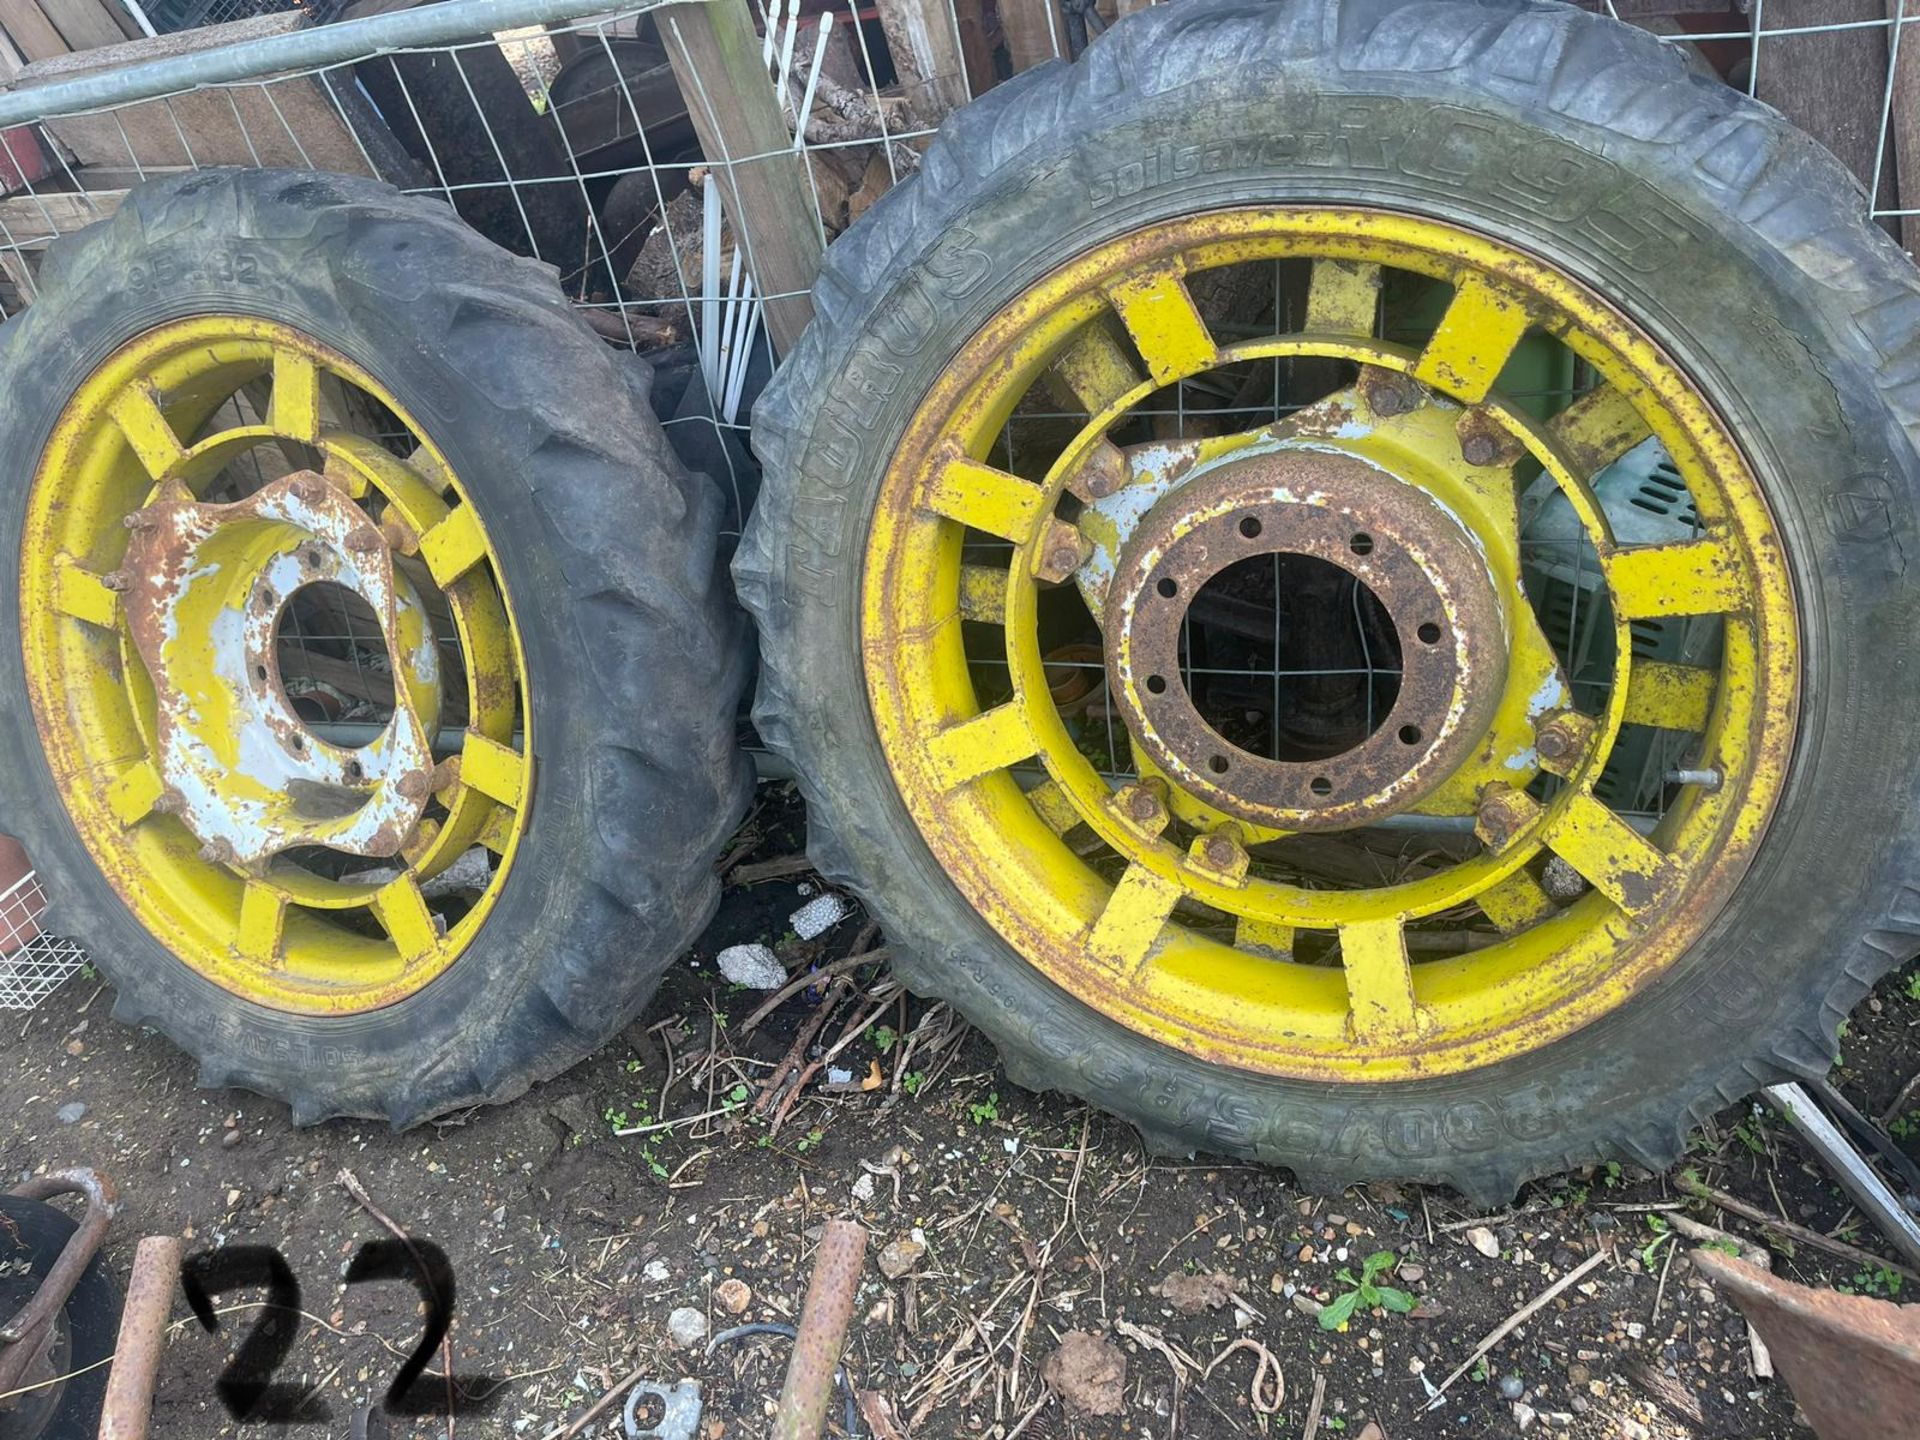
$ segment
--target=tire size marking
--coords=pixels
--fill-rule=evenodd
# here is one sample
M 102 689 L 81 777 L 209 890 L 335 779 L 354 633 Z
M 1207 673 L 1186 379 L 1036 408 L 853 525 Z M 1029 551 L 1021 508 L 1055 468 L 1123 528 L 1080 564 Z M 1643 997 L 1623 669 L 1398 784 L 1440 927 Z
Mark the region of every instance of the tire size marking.
M 258 285 L 260 278 L 258 257 L 233 247 L 214 246 L 194 260 L 162 252 L 155 252 L 150 260 L 129 266 L 125 273 L 126 288 L 138 293 L 156 290 L 167 293 L 196 288 L 204 289 L 235 285 Z

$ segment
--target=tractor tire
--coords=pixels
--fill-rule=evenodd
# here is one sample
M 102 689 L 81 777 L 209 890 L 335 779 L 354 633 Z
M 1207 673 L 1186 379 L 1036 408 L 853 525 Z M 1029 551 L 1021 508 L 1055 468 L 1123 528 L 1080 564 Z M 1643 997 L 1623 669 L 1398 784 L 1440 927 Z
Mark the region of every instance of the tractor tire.
M 1014 1082 L 1082 1097 L 1132 1121 L 1155 1154 L 1218 1152 L 1286 1166 L 1314 1188 L 1382 1178 L 1448 1183 L 1482 1204 L 1508 1200 L 1524 1180 L 1609 1158 L 1665 1169 L 1700 1119 L 1775 1079 L 1823 1075 L 1836 1053 L 1836 1027 L 1882 973 L 1920 949 L 1920 573 L 1910 567 L 1920 506 L 1920 279 L 1831 156 L 1769 109 L 1700 74 L 1650 35 L 1565 6 L 1520 0 L 1182 0 L 1125 18 L 1076 60 L 1030 70 L 946 119 L 921 168 L 833 245 L 814 293 L 816 316 L 754 413 L 766 483 L 733 568 L 762 640 L 756 726 L 802 778 L 814 860 L 881 919 L 907 986 L 949 1000 L 996 1043 Z M 1554 707 L 1501 691 L 1491 733 L 1518 715 L 1510 786 L 1471 748 L 1442 754 L 1418 815 L 1355 780 L 1352 814 L 1450 825 L 1448 870 L 1410 844 L 1390 860 L 1451 890 L 1287 881 L 1262 859 L 1346 840 L 1313 797 L 1347 804 L 1346 774 L 1295 733 L 1284 756 L 1277 660 L 1270 751 L 1211 735 L 1212 760 L 1191 768 L 1134 662 L 1153 592 L 1132 587 L 1228 502 L 1250 506 L 1243 537 L 1288 515 L 1354 520 L 1417 441 L 1432 493 L 1490 495 L 1482 465 L 1533 467 L 1565 497 L 1615 462 L 1626 439 L 1573 448 L 1602 409 L 1694 461 L 1695 536 L 1636 551 L 1612 508 L 1582 542 L 1603 570 L 1620 704 L 1565 699 L 1575 672 L 1534 608 L 1547 581 L 1487 590 L 1511 630 L 1541 628 Z M 1193 279 L 1239 260 L 1299 276 L 1305 318 L 1245 341 L 1260 356 L 1325 356 L 1334 393 L 1265 432 L 1203 441 L 1246 451 L 1222 463 L 1181 428 L 1207 395 L 1181 378 L 1228 359 L 1211 308 L 1236 282 Z M 1061 695 L 1072 587 L 1101 627 L 1108 738 L 1153 758 L 1128 767 Z M 1597 400 L 1563 422 L 1506 398 L 1501 368 L 1543 332 Z M 1669 736 L 1648 814 L 1609 809 L 1611 736 Z M 1705 672 L 1640 668 L 1641 616 L 1707 617 Z M 1319 571 L 1398 614 L 1385 539 L 1359 533 Z M 1423 349 L 1376 336 L 1377 287 L 1393 305 L 1444 278 Z M 1438 692 L 1471 712 L 1484 674 L 1469 617 Z M 1393 472 L 1381 521 L 1411 534 L 1443 509 Z M 1454 562 L 1464 511 L 1450 504 L 1454 539 L 1405 542 L 1461 577 L 1492 560 Z M 1124 486 L 1163 486 L 1145 520 L 1106 504 L 1114 465 Z M 1294 799 L 1212 782 L 1252 758 Z M 1158 395 L 1160 409 L 1103 451 L 1097 435 Z M 1309 473 L 1352 501 L 1317 501 L 1285 478 Z M 1655 679 L 1695 685 L 1695 701 L 1667 706 Z M 1067 440 L 1014 439 L 1065 413 Z M 1479 914 L 1464 908 L 1471 872 L 1490 885 Z M 1519 545 L 1509 509 L 1490 555 Z
M 21 569 L 0 594 L 0 746 L 0 810 L 25 841 L 55 902 L 50 922 L 85 945 L 117 990 L 116 1017 L 163 1032 L 198 1061 L 201 1085 L 241 1087 L 289 1102 L 296 1124 L 354 1115 L 407 1127 L 457 1107 L 508 1100 L 576 1062 L 632 1020 L 718 904 L 714 861 L 751 798 L 751 769 L 736 741 L 736 709 L 752 657 L 719 552 L 720 494 L 676 460 L 648 403 L 651 371 L 605 345 L 571 312 L 549 267 L 499 251 L 442 207 L 357 178 L 257 170 L 209 170 L 136 188 L 113 218 L 53 247 L 32 308 L 0 330 L 0 543 Z

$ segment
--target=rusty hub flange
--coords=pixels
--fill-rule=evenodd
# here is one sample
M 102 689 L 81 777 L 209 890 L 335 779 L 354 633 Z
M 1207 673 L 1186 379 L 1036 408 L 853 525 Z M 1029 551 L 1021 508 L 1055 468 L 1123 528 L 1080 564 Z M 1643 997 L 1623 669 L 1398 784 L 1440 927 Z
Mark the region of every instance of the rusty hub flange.
M 243 500 L 218 505 L 166 493 L 128 519 L 134 534 L 118 582 L 131 638 L 154 684 L 164 809 L 176 815 L 205 845 L 205 859 L 257 869 L 282 850 L 307 843 L 376 858 L 395 855 L 417 826 L 429 793 L 441 682 L 433 634 L 418 593 L 394 564 L 391 541 L 352 500 L 317 473 L 303 471 L 274 481 Z M 394 718 L 372 743 L 353 751 L 329 744 L 307 728 L 288 698 L 277 660 L 278 633 L 288 602 L 300 588 L 324 582 L 352 591 L 368 605 L 379 622 L 395 685 Z
M 1505 682 L 1507 647 L 1503 616 L 1486 562 L 1459 524 L 1422 492 L 1353 454 L 1292 446 L 1236 459 L 1170 494 L 1143 519 L 1121 555 L 1103 617 L 1112 688 L 1131 733 L 1175 782 L 1229 816 L 1285 830 L 1345 830 L 1405 809 L 1442 782 L 1476 747 L 1497 707 Z M 1397 698 L 1369 735 L 1345 753 L 1313 760 L 1280 760 L 1250 753 L 1227 740 L 1202 717 L 1182 678 L 1180 642 L 1188 606 L 1207 582 L 1240 561 L 1273 554 L 1310 555 L 1348 571 L 1377 595 L 1401 640 L 1401 676 Z

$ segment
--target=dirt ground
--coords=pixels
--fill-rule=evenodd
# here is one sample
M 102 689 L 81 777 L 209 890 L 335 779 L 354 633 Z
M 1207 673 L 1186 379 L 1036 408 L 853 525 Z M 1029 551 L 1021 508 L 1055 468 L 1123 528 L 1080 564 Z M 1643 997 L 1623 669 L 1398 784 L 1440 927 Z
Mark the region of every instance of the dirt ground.
M 0 1177 L 78 1163 L 108 1171 L 127 1202 L 106 1254 L 123 1279 L 138 1235 L 174 1232 L 195 1248 L 248 1243 L 279 1247 L 300 1280 L 304 1320 L 278 1377 L 330 1412 L 309 1434 L 553 1437 L 625 1375 L 702 1382 L 706 1439 L 765 1436 L 790 1344 L 776 1335 L 681 1350 L 670 1337 L 669 1315 L 689 1307 L 715 1335 L 742 1322 L 796 1320 L 824 1222 L 858 1217 L 873 1235 L 846 1356 L 848 1373 L 907 1437 L 1303 1437 L 1317 1394 L 1319 1436 L 1787 1437 L 1808 1435 L 1782 1382 L 1752 1379 L 1745 1326 L 1693 1275 L 1666 1218 L 1677 1210 L 1767 1245 L 1781 1275 L 1883 1295 L 1899 1290 L 1898 1268 L 1848 1264 L 1681 1195 L 1690 1180 L 1870 1250 L 1884 1248 L 1788 1130 L 1745 1105 L 1716 1117 L 1671 1176 L 1610 1167 L 1534 1183 L 1505 1211 L 1478 1216 L 1446 1191 L 1380 1185 L 1306 1196 L 1280 1173 L 1212 1158 L 1148 1160 L 1130 1129 L 1074 1101 L 1011 1086 L 988 1046 L 943 1008 L 896 994 L 882 964 L 849 967 L 749 1024 L 766 997 L 720 981 L 712 957 L 727 944 L 765 940 L 800 974 L 879 942 L 858 911 L 811 943 L 787 926 L 819 881 L 779 863 L 800 847 L 795 805 L 764 789 L 719 916 L 645 1016 L 602 1052 L 516 1102 L 397 1135 L 363 1122 L 293 1130 L 282 1107 L 245 1093 L 196 1090 L 194 1066 L 161 1038 L 113 1023 L 110 992 L 88 973 L 0 1031 Z M 388 1234 L 373 1209 L 446 1250 L 458 1277 L 453 1366 L 480 1407 L 455 1419 L 394 1420 L 376 1405 L 419 1333 L 416 1297 L 401 1283 L 343 1285 L 355 1250 Z M 206 1334 L 177 1302 L 152 1432 L 162 1438 L 238 1434 L 213 1385 L 258 1306 L 259 1291 L 220 1295 L 222 1332 Z M 1920 1009 L 1898 974 L 1850 1019 L 1839 1086 L 1858 1107 L 1878 1115 L 1920 1066 Z M 1363 1308 L 1331 1332 L 1315 1316 L 1377 1252 L 1392 1256 L 1379 1279 L 1417 1302 L 1411 1312 Z M 799 1040 L 810 1054 L 846 1042 L 785 1110 L 756 1114 L 752 1100 Z M 1430 1396 L 1505 1317 L 1597 1253 L 1595 1266 L 1430 1402 Z M 1117 1345 L 1125 1379 L 1103 1385 L 1050 1358 L 1072 1331 Z M 1262 1348 L 1276 1360 L 1285 1395 L 1249 1394 Z M 620 1435 L 617 1403 L 577 1433 Z M 1111 1415 L 1072 1409 L 1048 1380 L 1070 1390 Z

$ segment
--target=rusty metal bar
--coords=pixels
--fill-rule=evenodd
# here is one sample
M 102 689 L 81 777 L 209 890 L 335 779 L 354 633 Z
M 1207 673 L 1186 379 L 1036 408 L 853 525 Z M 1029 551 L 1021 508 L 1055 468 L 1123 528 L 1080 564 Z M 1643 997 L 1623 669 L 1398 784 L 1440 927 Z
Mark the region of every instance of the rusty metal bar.
M 867 1242 L 867 1231 L 852 1221 L 836 1220 L 827 1223 L 820 1243 L 791 1358 L 776 1413 L 775 1440 L 818 1440 L 856 1295 Z
M 124 105 L 172 93 L 256 78 L 288 70 L 303 70 L 358 60 L 387 51 L 447 45 L 507 30 L 577 21 L 605 10 L 593 0 L 455 0 L 282 34 L 41 84 L 0 95 L 0 127 L 11 127 L 52 117 Z M 665 0 L 632 0 L 621 13 L 638 13 Z
M 98 1440 L 144 1440 L 150 1422 L 154 1390 L 175 1282 L 180 1270 L 183 1244 L 176 1236 L 150 1236 L 139 1240 L 102 1410 Z
M 1818 1291 L 1773 1277 L 1757 1267 L 1707 1248 L 1692 1251 L 1693 1264 L 1733 1303 L 1759 1333 L 1820 1440 L 1911 1440 L 1920 1412 L 1920 1312 L 1882 1300 Z

